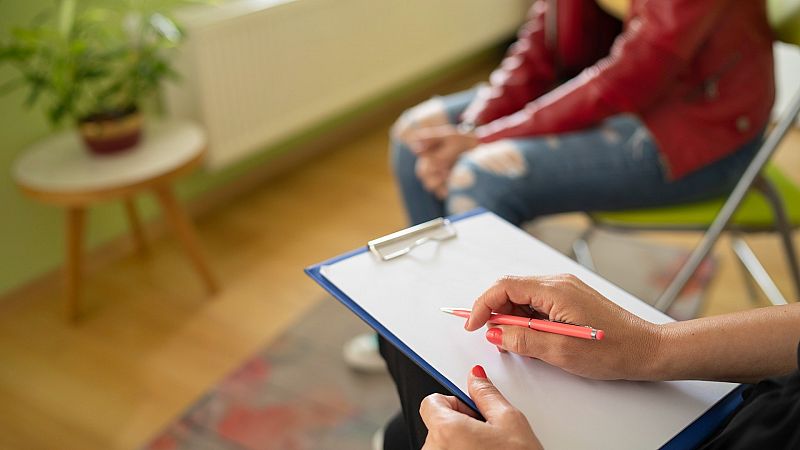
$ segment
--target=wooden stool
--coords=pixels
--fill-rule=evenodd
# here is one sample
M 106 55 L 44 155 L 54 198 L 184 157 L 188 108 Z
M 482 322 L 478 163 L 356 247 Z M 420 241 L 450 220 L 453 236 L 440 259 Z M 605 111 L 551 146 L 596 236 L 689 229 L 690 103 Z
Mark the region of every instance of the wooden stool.
M 167 219 L 209 292 L 217 292 L 218 285 L 203 254 L 193 226 L 186 212 L 174 195 L 171 184 L 177 178 L 193 170 L 203 159 L 205 148 L 205 135 L 200 127 L 188 121 L 167 120 L 148 123 L 141 142 L 136 147 L 117 154 L 102 156 L 91 155 L 84 147 L 75 131 L 65 132 L 49 137 L 27 149 L 16 162 L 12 172 L 15 181 L 25 194 L 40 201 L 66 208 L 66 260 L 65 267 L 67 315 L 70 320 L 77 319 L 79 312 L 80 284 L 85 217 L 86 209 L 93 203 L 108 200 L 123 199 L 135 242 L 141 249 L 145 247 L 144 234 L 133 199 L 136 194 L 148 190 L 154 193 Z

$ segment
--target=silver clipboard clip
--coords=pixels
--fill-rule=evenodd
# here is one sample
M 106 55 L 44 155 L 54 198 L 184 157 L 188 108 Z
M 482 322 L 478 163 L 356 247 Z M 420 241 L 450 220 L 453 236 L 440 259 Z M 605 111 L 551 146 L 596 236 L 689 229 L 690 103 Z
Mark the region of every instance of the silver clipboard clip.
M 371 252 L 382 260 L 387 261 L 393 259 L 411 252 L 414 248 L 431 241 L 443 241 L 452 238 L 456 236 L 456 230 L 449 220 L 444 218 L 439 218 L 372 240 L 368 242 L 368 247 Z

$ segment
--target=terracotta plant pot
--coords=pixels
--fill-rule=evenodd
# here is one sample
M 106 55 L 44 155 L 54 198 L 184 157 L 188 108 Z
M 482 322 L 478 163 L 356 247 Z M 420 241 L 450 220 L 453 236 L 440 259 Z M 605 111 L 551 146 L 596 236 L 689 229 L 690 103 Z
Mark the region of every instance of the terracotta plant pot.
M 86 117 L 80 120 L 78 126 L 83 141 L 91 153 L 102 155 L 113 154 L 134 147 L 140 140 L 143 121 L 142 116 L 136 107 L 132 107 L 122 111 L 97 113 Z

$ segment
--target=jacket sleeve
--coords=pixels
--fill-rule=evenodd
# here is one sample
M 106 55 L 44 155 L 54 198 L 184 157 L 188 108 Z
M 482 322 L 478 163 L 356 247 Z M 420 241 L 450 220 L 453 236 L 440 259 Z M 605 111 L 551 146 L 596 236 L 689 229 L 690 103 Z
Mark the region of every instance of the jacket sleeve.
M 733 0 L 645 0 L 621 34 L 615 41 L 608 56 L 582 71 L 579 75 L 552 91 L 528 103 L 521 109 L 477 128 L 476 133 L 483 143 L 504 138 L 566 132 L 589 127 L 614 114 L 644 110 L 660 96 L 686 66 L 711 32 L 714 24 L 724 9 Z
M 540 0 L 535 2 L 530 11 L 528 20 L 519 30 L 517 40 L 511 47 L 498 68 L 492 72 L 488 85 L 479 88 L 476 97 L 462 115 L 462 120 L 480 124 L 484 124 L 517 111 L 524 107 L 527 103 L 548 91 L 556 84 L 556 70 L 552 52 L 548 51 L 545 32 L 545 17 L 547 10 L 547 1 Z

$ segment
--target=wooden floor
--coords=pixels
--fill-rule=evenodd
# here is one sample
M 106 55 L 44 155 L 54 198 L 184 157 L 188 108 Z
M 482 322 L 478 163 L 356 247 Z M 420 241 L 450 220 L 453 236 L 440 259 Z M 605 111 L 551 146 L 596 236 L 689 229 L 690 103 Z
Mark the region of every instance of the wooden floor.
M 126 449 L 138 447 L 234 367 L 281 332 L 292 321 L 323 298 L 323 292 L 302 273 L 303 267 L 399 228 L 405 223 L 389 172 L 386 155 L 388 122 L 352 141 L 323 155 L 198 219 L 199 232 L 224 288 L 213 299 L 206 296 L 173 240 L 162 238 L 155 242 L 149 255 L 128 254 L 93 270 L 86 283 L 84 320 L 75 327 L 63 321 L 60 286 L 54 282 L 0 301 L 0 449 Z M 711 289 L 707 314 L 749 308 L 738 270 L 727 251 L 720 251 L 720 269 Z M 750 240 L 785 293 L 792 293 L 777 240 L 769 236 Z M 777 159 L 800 182 L 800 136 L 796 133 Z M 684 236 L 658 235 L 657 239 L 684 244 L 692 240 Z M 565 216 L 565 221 L 580 222 L 576 216 Z

